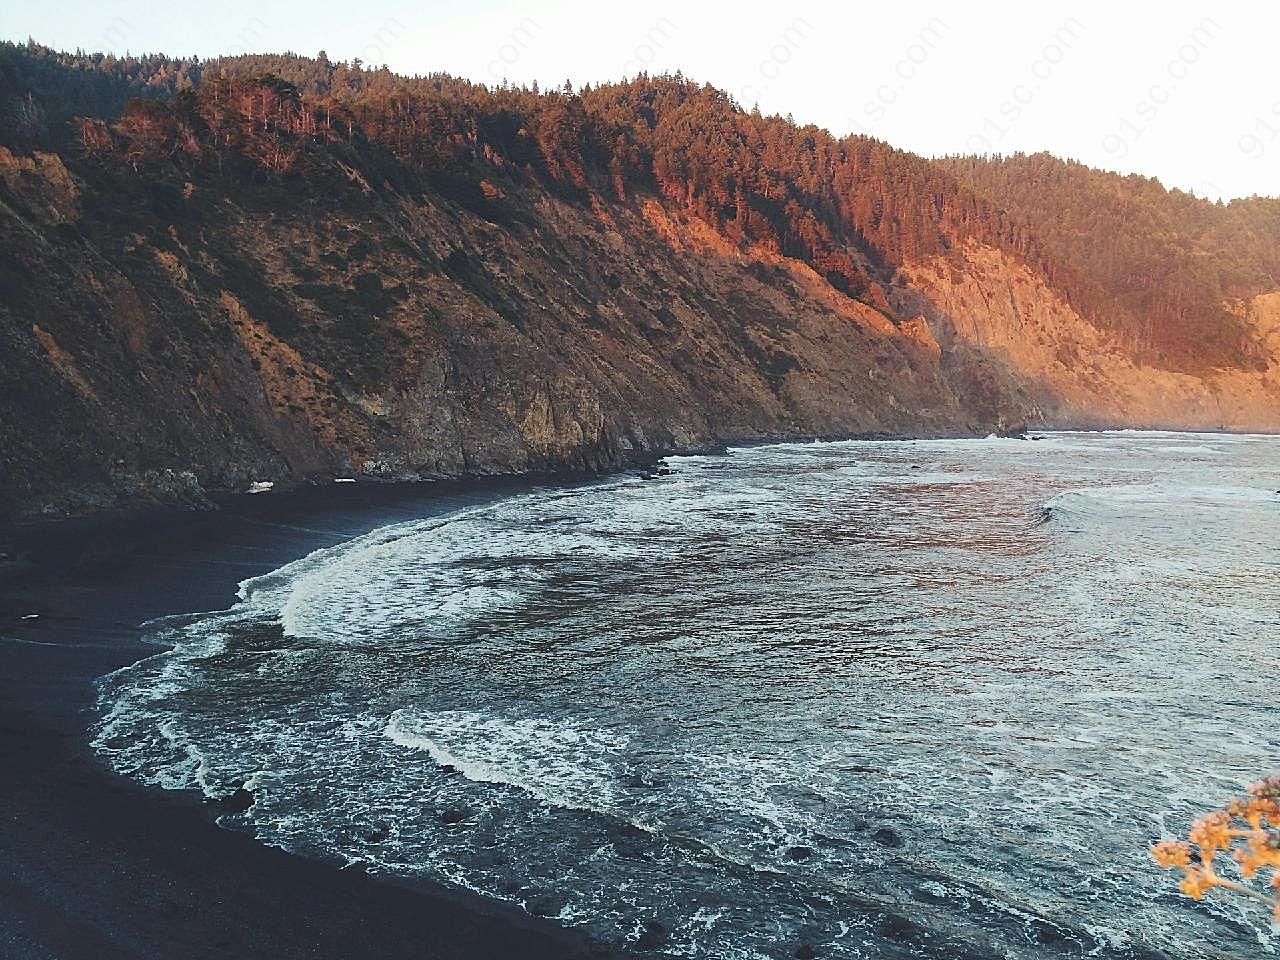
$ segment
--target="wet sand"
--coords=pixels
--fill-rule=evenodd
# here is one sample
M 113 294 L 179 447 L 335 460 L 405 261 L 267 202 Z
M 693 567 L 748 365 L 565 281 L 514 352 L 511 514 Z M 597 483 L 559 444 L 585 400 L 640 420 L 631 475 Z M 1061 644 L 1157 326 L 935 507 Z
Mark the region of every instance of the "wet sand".
M 359 484 L 228 499 L 217 512 L 161 512 L 0 528 L 0 956 L 14 960 L 141 958 L 559 958 L 616 956 L 579 934 L 506 905 L 450 889 L 416 882 L 410 886 L 290 855 L 215 824 L 216 810 L 194 793 L 152 790 L 107 771 L 86 743 L 98 676 L 156 651 L 141 641 L 137 624 L 156 616 L 225 607 L 234 601 L 238 582 L 382 525 L 484 502 L 520 488 L 510 482 L 462 487 Z

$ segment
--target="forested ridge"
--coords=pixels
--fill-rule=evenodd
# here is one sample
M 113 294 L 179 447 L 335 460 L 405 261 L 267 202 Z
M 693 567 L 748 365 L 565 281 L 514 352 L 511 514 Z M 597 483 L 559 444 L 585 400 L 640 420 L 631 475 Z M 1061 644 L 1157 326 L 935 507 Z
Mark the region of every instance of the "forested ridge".
M 925 159 L 865 137 L 844 137 L 744 108 L 722 91 L 675 74 L 558 90 L 484 86 L 441 74 L 402 78 L 385 69 L 288 54 L 207 60 L 57 52 L 33 43 L 0 43 L 0 441 L 0 513 L 74 513 L 138 501 L 191 503 L 254 483 L 359 475 L 403 479 L 546 471 L 599 471 L 713 443 L 805 436 L 982 434 L 1034 425 L 1280 429 L 1280 205 L 1264 198 L 1221 204 L 1043 156 Z
M 335 156 L 353 172 L 372 164 L 378 176 L 410 189 L 406 172 L 484 208 L 504 178 L 533 178 L 567 195 L 625 197 L 653 190 L 745 244 L 763 244 L 808 262 L 839 290 L 886 310 L 895 268 L 948 251 L 971 238 L 1009 252 L 1032 266 L 1079 311 L 1149 361 L 1175 371 L 1261 363 L 1255 346 L 1222 301 L 1280 287 L 1280 201 L 1262 198 L 1215 204 L 1138 176 L 1121 177 L 1043 155 L 927 160 L 866 137 L 836 138 L 823 129 L 744 109 L 723 92 L 676 75 L 549 91 L 504 86 L 493 89 L 442 74 L 403 78 L 383 68 L 284 54 L 207 60 L 58 53 L 37 44 L 0 45 L 3 133 L 9 142 L 61 147 L 98 163 L 125 162 L 153 176 L 194 169 L 323 189 Z

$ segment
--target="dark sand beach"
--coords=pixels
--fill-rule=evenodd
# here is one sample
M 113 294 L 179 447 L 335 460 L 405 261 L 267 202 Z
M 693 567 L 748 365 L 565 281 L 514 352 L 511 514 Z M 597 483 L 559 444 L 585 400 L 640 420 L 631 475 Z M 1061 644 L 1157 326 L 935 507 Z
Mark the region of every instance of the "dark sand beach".
M 224 607 L 233 602 L 238 582 L 376 527 L 502 496 L 510 484 L 463 487 L 356 484 L 231 499 L 209 513 L 164 512 L 0 528 L 0 898 L 0 956 L 14 960 L 89 958 L 326 958 L 599 957 L 611 954 L 577 934 L 514 908 L 441 887 L 398 885 L 360 872 L 293 856 L 216 825 L 216 810 L 196 795 L 148 789 L 106 771 L 87 747 L 86 729 L 93 716 L 95 678 L 155 651 L 139 639 L 138 623 L 167 614 Z

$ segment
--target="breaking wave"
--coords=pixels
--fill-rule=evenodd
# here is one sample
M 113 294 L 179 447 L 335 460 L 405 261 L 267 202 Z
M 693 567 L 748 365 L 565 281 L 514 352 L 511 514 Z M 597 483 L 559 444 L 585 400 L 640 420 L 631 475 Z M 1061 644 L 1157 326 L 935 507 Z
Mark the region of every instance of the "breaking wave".
M 232 609 L 155 621 L 147 630 L 163 652 L 101 679 L 95 747 L 117 770 L 157 786 L 223 797 L 248 789 L 254 805 L 223 820 L 284 848 L 406 878 L 424 877 L 507 899 L 644 954 L 698 957 L 1236 957 L 1275 947 L 1266 921 L 1226 901 L 1186 902 L 1148 862 L 1146 846 L 1256 778 L 1280 747 L 1273 712 L 1280 570 L 1280 440 L 1131 433 L 1050 435 L 1047 439 L 793 444 L 675 460 L 672 474 L 650 481 L 628 476 L 573 490 L 537 491 L 443 517 L 389 526 L 244 583 Z

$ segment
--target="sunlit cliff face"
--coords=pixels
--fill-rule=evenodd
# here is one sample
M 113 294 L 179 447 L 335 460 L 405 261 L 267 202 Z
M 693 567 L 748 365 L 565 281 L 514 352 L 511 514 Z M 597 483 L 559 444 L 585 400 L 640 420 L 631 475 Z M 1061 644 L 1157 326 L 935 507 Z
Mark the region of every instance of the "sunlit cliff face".
M 15 131 L 0 113 L 0 172 L 6 200 L 0 220 L 0 338 L 9 366 L 0 436 L 16 481 L 3 487 L 6 513 L 75 512 L 146 500 L 200 504 L 209 492 L 328 475 L 412 478 L 616 468 L 632 459 L 729 440 L 806 436 L 980 434 L 1036 424 L 1271 429 L 1280 425 L 1270 287 L 1280 271 L 1276 204 L 1259 199 L 1221 207 L 1048 157 L 926 160 L 866 138 L 845 138 L 741 110 L 725 93 L 672 76 L 572 92 L 490 91 L 447 77 L 413 79 L 293 56 L 235 58 L 212 68 L 184 62 L 185 74 L 107 76 L 101 66 L 35 47 L 0 46 L 0 58 L 19 79 L 40 68 L 51 78 L 31 96 L 48 122 Z M 143 80 L 166 97 L 129 102 L 126 93 Z

